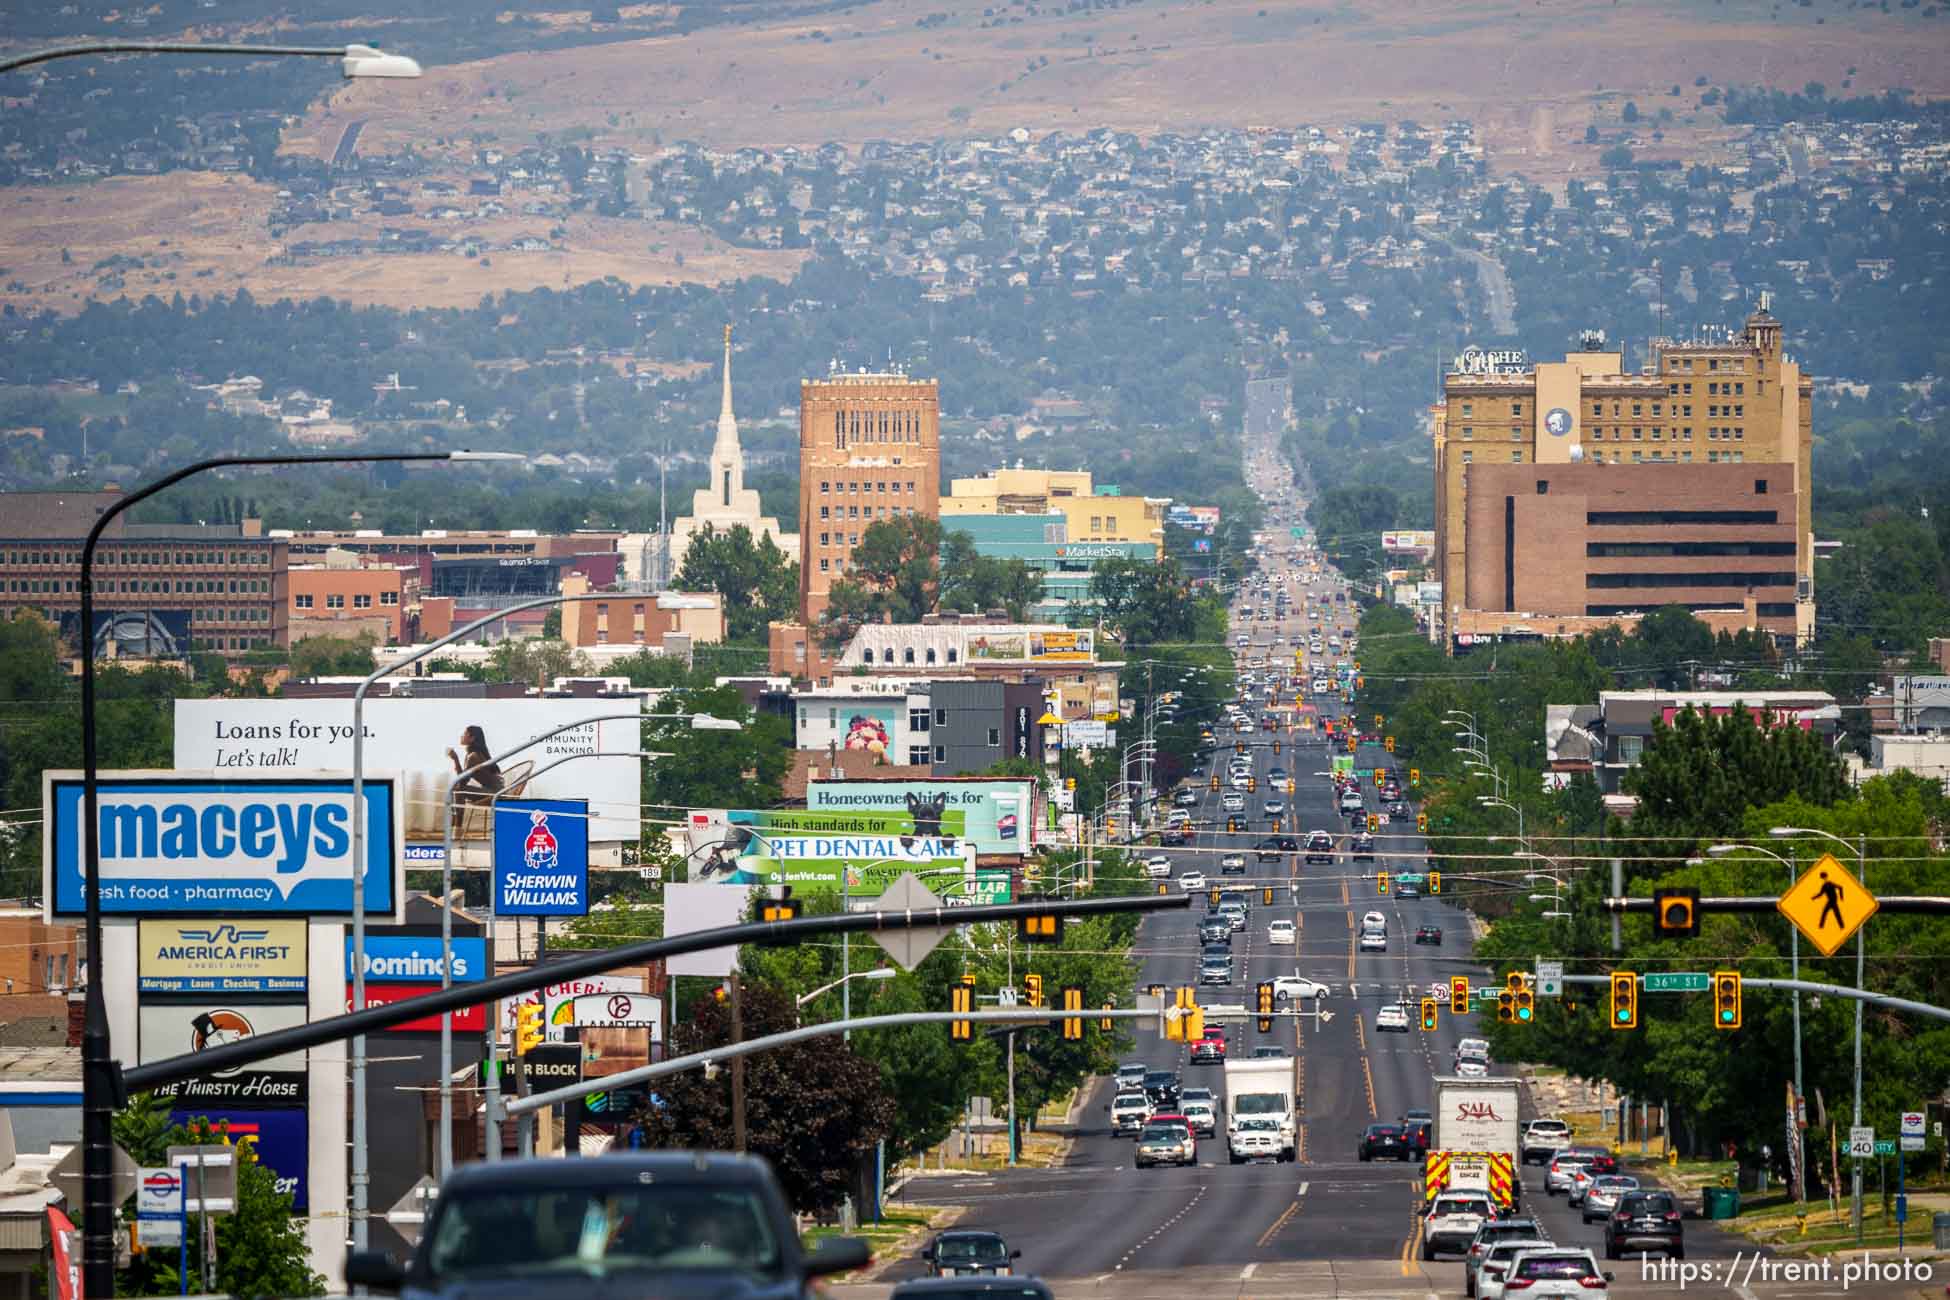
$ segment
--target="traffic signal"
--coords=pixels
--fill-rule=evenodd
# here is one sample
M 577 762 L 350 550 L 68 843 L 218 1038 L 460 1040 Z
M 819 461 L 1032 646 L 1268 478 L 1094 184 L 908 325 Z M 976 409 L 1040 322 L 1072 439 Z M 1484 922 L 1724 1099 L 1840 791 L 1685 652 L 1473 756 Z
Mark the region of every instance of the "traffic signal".
M 1390 874 L 1386 871 L 1380 871 L 1377 875 L 1377 895 L 1386 896 L 1389 892 Z
M 1410 784 L 1411 788 L 1419 788 L 1419 782 L 1420 774 L 1418 768 L 1411 768 L 1409 774 Z
M 1033 1008 L 1040 1008 L 1044 1006 L 1044 977 L 1039 973 L 1032 972 L 1025 975 L 1025 996 L 1028 1005 Z
M 966 1015 L 974 1010 L 973 976 L 964 976 L 962 981 L 951 987 L 951 1010 L 960 1015 Z M 958 1019 L 951 1022 L 951 1040 L 970 1041 L 973 1035 L 973 1023 L 965 1019 Z
M 543 1043 L 544 1037 L 543 1019 L 545 1014 L 540 1003 L 521 1003 L 516 1010 L 514 1052 L 517 1057 L 524 1056 Z
M 1378 814 L 1370 813 L 1367 817 L 1367 824 L 1369 833 L 1372 834 L 1378 831 L 1380 822 Z
M 1209 790 L 1216 793 L 1220 788 L 1220 779 L 1218 775 L 1214 774 L 1209 778 Z
M 1431 997 L 1426 997 L 1421 1000 L 1421 1027 L 1426 1032 L 1434 1032 L 1438 1025 L 1438 1001 Z
M 1221 898 L 1221 889 L 1214 887 L 1208 890 L 1208 904 L 1209 908 L 1217 908 Z
M 1355 685 L 1358 690 L 1364 688 L 1364 676 L 1357 676 L 1355 680 Z
M 1516 997 L 1515 993 L 1509 989 L 1505 989 L 1498 994 L 1498 1023 L 1511 1024 L 1516 1023 L 1515 1001 Z
M 1249 793 L 1256 793 L 1256 776 L 1249 776 L 1247 780 L 1247 788 Z
M 1630 972 L 1614 971 L 1610 976 L 1611 994 L 1611 1027 L 1617 1030 L 1629 1030 L 1638 1028 L 1638 986 L 1636 974 Z
M 1018 918 L 1018 937 L 1021 942 L 1034 944 L 1061 944 L 1064 918 L 1053 913 L 1038 913 Z M 1047 901 L 1033 898 L 1027 898 L 1021 901 L 1030 902 Z
M 1716 971 L 1712 976 L 1712 986 L 1714 1006 L 1714 1021 L 1716 1028 L 1723 1030 L 1738 1030 L 1742 1024 L 1742 993 L 1741 974 L 1736 971 Z
M 1274 887 L 1269 885 L 1263 888 L 1263 906 L 1272 906 L 1274 899 Z
M 1244 755 L 1247 751 L 1247 746 L 1245 742 L 1241 741 L 1235 743 L 1235 754 Z
M 1068 1012 L 1080 1012 L 1083 1008 L 1083 991 L 1081 987 L 1072 985 L 1062 988 L 1062 1009 Z M 1079 1040 L 1084 1036 L 1085 1022 L 1081 1017 L 1071 1016 L 1063 1019 L 1063 1037 L 1067 1040 Z
M 1656 935 L 1662 938 L 1697 937 L 1700 929 L 1699 890 L 1692 887 L 1654 888 L 1654 914 Z
M 1286 783 L 1285 792 L 1289 795 L 1293 795 L 1296 791 L 1296 779 L 1289 777 Z
M 1170 888 L 1168 884 L 1164 882 L 1160 882 L 1157 886 L 1156 893 L 1161 896 L 1170 894 Z
M 1351 754 L 1355 752 L 1357 748 L 1357 737 L 1351 733 L 1346 738 L 1346 749 Z
M 777 899 L 761 898 L 757 905 L 757 920 L 763 923 L 772 923 L 797 919 L 801 910 L 801 900 L 787 897 Z M 760 940 L 761 944 L 772 945 L 791 944 L 791 939 L 766 937 Z
M 1471 995 L 1468 976 L 1457 975 L 1450 978 L 1451 1014 L 1461 1015 L 1469 1012 L 1470 1008 Z
M 1099 1028 L 1107 1032 L 1113 1030 L 1114 1022 L 1112 1018 L 1107 1015 L 1099 1020 Z M 1115 1004 L 1108 1001 L 1102 1004 L 1102 1011 L 1109 1012 L 1115 1009 Z
M 1428 826 L 1428 818 L 1426 813 L 1418 813 L 1416 820 L 1416 828 L 1419 833 L 1426 833 Z
M 1273 743 L 1273 752 L 1275 756 L 1279 756 L 1282 751 L 1282 741 L 1276 737 Z
M 1176 989 L 1174 1007 L 1176 1015 L 1167 1017 L 1166 1038 L 1176 1041 L 1187 1041 L 1187 1032 L 1190 1015 L 1196 1007 L 1196 990 L 1188 986 L 1181 986 Z
M 1527 980 L 1515 993 L 1516 1011 L 1516 1021 L 1521 1024 L 1529 1024 L 1534 1021 L 1535 1007 L 1535 993 Z
M 1259 1033 L 1269 1033 L 1272 1029 L 1272 1017 L 1275 1005 L 1275 987 L 1271 981 L 1261 981 L 1256 988 L 1256 1007 L 1258 1015 L 1257 1026 Z
M 1374 724 L 1375 730 L 1379 731 L 1384 725 L 1384 715 L 1377 713 L 1374 717 Z
M 1393 736 L 1389 735 L 1384 738 L 1384 747 L 1387 752 L 1393 754 L 1395 747 L 1395 741 Z
M 1382 786 L 1385 782 L 1387 769 L 1382 767 L 1376 767 L 1373 771 L 1373 778 L 1374 784 L 1378 787 Z
M 1239 830 L 1237 819 L 1228 817 L 1226 827 L 1227 833 L 1235 833 Z
M 1427 874 L 1428 892 L 1432 895 L 1439 894 L 1441 890 L 1441 875 L 1439 871 L 1432 870 Z

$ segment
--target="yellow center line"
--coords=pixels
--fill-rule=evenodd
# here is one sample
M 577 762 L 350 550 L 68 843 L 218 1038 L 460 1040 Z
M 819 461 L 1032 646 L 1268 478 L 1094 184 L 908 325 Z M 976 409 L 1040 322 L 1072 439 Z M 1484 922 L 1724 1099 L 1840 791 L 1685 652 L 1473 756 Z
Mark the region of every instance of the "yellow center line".
M 1297 1213 L 1301 1207 L 1299 1201 L 1295 1200 L 1286 1209 L 1262 1235 L 1257 1242 L 1257 1248 L 1264 1248 Z
M 1400 1260 L 1402 1276 L 1411 1276 L 1415 1271 L 1415 1266 L 1411 1261 L 1417 1250 L 1423 1231 L 1423 1221 L 1417 1216 L 1413 1232 L 1404 1244 Z
M 1369 1060 L 1364 1051 L 1362 1058 L 1362 1065 L 1368 1106 L 1371 1120 L 1378 1118 L 1374 1088 Z

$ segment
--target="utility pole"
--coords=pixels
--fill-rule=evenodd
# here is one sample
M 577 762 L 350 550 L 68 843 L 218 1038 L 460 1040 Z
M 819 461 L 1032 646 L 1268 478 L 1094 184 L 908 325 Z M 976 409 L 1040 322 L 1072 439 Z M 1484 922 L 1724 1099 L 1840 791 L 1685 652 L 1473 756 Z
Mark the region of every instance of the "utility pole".
M 734 1137 L 734 1148 L 740 1155 L 748 1151 L 745 1087 L 744 1056 L 733 1057 L 731 1065 L 731 1079 Z M 734 969 L 730 977 L 731 1043 L 737 1045 L 743 1041 L 742 1024 L 741 981 L 739 973 Z
M 1862 1120 L 1862 1048 L 1863 1000 L 1858 997 L 1854 1002 L 1854 1073 L 1853 1124 L 1860 1127 Z M 1864 1236 L 1863 1217 L 1863 1183 L 1860 1160 L 1854 1160 L 1852 1164 L 1852 1214 L 1857 1245 L 1862 1244 Z M 1856 987 L 1859 992 L 1864 986 L 1865 929 L 1857 928 L 1857 952 Z M 1867 889 L 1866 848 L 1866 835 L 1859 835 L 1857 843 L 1858 863 L 1863 885 Z
M 1007 1052 L 1007 1107 L 1008 1135 L 1008 1164 L 1013 1168 L 1017 1162 L 1017 1130 L 1015 1088 L 1015 1048 L 1016 1032 L 1012 1029 L 1006 1034 Z

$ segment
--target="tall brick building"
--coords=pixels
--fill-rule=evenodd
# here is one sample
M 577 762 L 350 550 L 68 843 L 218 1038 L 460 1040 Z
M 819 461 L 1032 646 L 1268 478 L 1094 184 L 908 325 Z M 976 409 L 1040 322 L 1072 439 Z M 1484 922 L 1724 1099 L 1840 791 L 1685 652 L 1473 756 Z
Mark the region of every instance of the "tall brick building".
M 1763 303 L 1738 333 L 1703 341 L 1653 343 L 1653 363 L 1632 375 L 1597 336 L 1561 361 L 1530 365 L 1509 354 L 1465 354 L 1432 413 L 1436 515 L 1434 566 L 1444 585 L 1440 639 L 1451 648 L 1502 635 L 1571 636 L 1669 604 L 1680 604 L 1720 628 L 1758 627 L 1788 645 L 1808 640 L 1814 627 L 1811 502 L 1811 381 L 1782 350 L 1782 328 Z
M 898 372 L 836 372 L 826 378 L 802 380 L 800 463 L 800 622 L 814 628 L 826 608 L 833 583 L 847 572 L 852 552 L 866 526 L 878 519 L 915 514 L 938 516 L 940 492 L 939 380 L 916 380 Z

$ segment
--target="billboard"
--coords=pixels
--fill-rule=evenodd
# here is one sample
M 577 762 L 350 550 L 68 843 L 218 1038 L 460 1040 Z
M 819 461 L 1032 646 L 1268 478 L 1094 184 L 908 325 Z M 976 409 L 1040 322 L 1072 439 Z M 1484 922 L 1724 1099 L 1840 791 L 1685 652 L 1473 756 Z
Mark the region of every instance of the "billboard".
M 139 1062 L 149 1064 L 308 1022 L 305 1005 L 203 1000 L 141 1004 L 137 1015 Z M 157 1093 L 185 1105 L 268 1107 L 303 1107 L 306 1103 L 305 1053 L 300 1049 L 228 1071 L 204 1075 L 157 1089 Z
M 1387 552 L 1413 552 L 1418 551 L 1429 552 L 1433 550 L 1435 543 L 1433 530 L 1399 530 L 1382 533 L 1381 537 L 1382 549 Z
M 403 775 L 404 838 L 419 844 L 439 844 L 446 830 L 446 794 L 457 772 L 453 755 L 465 754 L 464 732 L 479 728 L 490 754 L 508 753 L 529 738 L 594 715 L 640 708 L 639 700 L 387 698 L 367 701 L 364 713 L 367 758 Z M 352 760 L 350 700 L 182 699 L 175 705 L 174 760 L 177 767 L 279 774 L 289 769 L 350 771 Z M 636 751 L 642 748 L 639 723 L 623 720 L 583 725 L 511 756 L 500 764 L 509 797 L 586 798 L 595 817 L 589 836 L 594 842 L 636 841 L 639 833 L 640 761 L 633 757 L 591 757 L 536 773 L 559 758 L 602 751 Z M 458 842 L 485 849 L 491 834 L 484 799 L 467 800 L 465 789 L 454 830 Z
M 600 993 L 619 993 L 644 994 L 646 981 L 642 976 L 604 974 L 549 985 L 518 998 L 500 999 L 499 1014 L 502 1034 L 512 1036 L 517 1005 L 538 1003 L 543 1006 L 546 1041 L 554 1043 L 568 1042 L 568 1032 L 575 1027 L 574 1004 L 577 997 Z
M 366 1008 L 388 1005 L 441 991 L 442 986 L 437 980 L 430 983 L 376 982 L 369 979 L 364 988 Z M 454 1033 L 483 1034 L 488 1026 L 485 1004 L 477 1004 L 446 1013 Z M 427 1015 L 417 1019 L 390 1026 L 386 1032 L 397 1033 L 439 1032 L 441 1017 L 437 1015 Z M 349 981 L 345 986 L 345 1011 L 355 1010 L 352 986 Z
M 115 915 L 321 916 L 349 914 L 352 909 L 352 807 L 350 779 L 335 775 L 293 775 L 275 778 L 182 773 L 114 772 L 97 783 L 102 911 Z M 83 785 L 79 772 L 44 772 L 44 896 L 49 919 L 84 914 L 82 822 Z M 404 896 L 395 781 L 391 775 L 368 777 L 364 789 L 366 813 L 365 907 L 369 918 L 394 919 Z
M 971 660 L 997 661 L 1094 662 L 1094 631 L 1053 628 L 1038 628 L 999 632 L 971 629 L 966 648 L 967 658 Z
M 293 1209 L 301 1213 L 309 1209 L 308 1191 L 309 1135 L 307 1113 L 301 1110 L 246 1110 L 222 1108 L 188 1107 L 171 1111 L 171 1124 L 188 1126 L 194 1118 L 204 1118 L 226 1144 L 248 1149 L 255 1159 L 277 1177 L 276 1191 L 293 1197 Z
M 96 657 L 179 658 L 188 655 L 192 642 L 191 611 L 183 608 L 170 609 L 143 609 L 97 610 L 94 617 L 93 652 Z M 62 641 L 78 646 L 82 643 L 79 610 L 61 613 L 59 617 L 59 633 Z
M 660 1024 L 650 1028 L 593 1027 L 580 1029 L 578 1037 L 582 1052 L 580 1075 L 585 1080 L 606 1077 L 642 1068 L 650 1064 L 652 1043 L 660 1040 Z
M 1047 661 L 1094 661 L 1094 632 L 1087 630 L 1050 630 L 1029 633 L 1029 658 Z
M 365 937 L 365 978 L 368 983 L 441 983 L 443 970 L 441 938 L 438 934 L 412 935 L 368 932 Z M 452 983 L 478 982 L 487 976 L 486 943 L 484 937 L 456 935 L 449 940 L 453 959 Z M 349 984 L 354 974 L 353 942 L 349 934 L 345 941 L 344 977 Z
M 907 820 L 897 827 L 901 835 L 973 839 L 977 853 L 1023 855 L 1032 849 L 1030 824 L 1035 783 L 1029 780 L 974 779 L 970 780 L 813 782 L 808 785 L 807 808 L 811 811 L 883 812 L 904 813 Z
M 692 863 L 691 883 L 754 887 L 792 886 L 797 892 L 841 892 L 843 878 L 847 894 L 876 898 L 905 871 L 943 870 L 943 874 L 923 881 L 939 893 L 954 879 L 945 870 L 966 865 L 962 840 L 896 834 L 848 836 L 777 835 L 751 833 L 732 837 Z
M 898 711 L 894 705 L 849 703 L 841 711 L 846 719 L 845 731 L 838 741 L 845 750 L 873 754 L 883 762 L 890 761 L 888 757 L 899 722 L 898 712 L 904 712 L 904 703 Z
M 585 800 L 504 799 L 495 805 L 493 853 L 496 914 L 506 916 L 586 915 L 589 907 L 589 803 Z
M 144 993 L 304 993 L 307 987 L 307 923 L 301 920 L 227 921 L 204 919 L 141 920 L 138 927 L 138 991 Z

